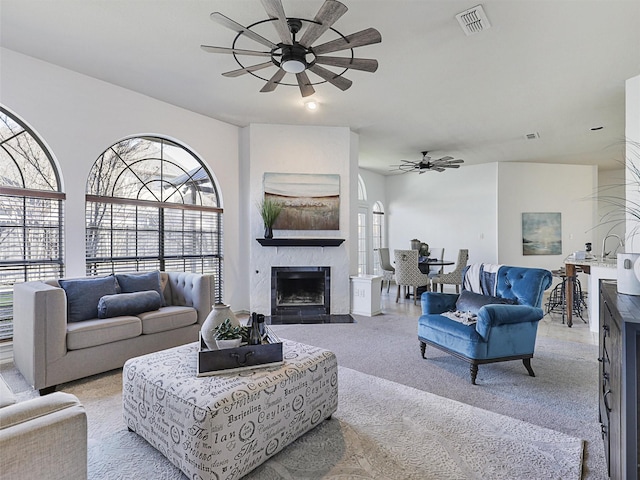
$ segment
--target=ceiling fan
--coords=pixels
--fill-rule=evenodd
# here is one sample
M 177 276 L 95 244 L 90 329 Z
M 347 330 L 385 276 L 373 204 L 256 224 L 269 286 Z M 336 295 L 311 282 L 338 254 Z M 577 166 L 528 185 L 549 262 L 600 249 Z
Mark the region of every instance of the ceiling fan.
M 232 54 L 241 68 L 223 73 L 227 77 L 236 77 L 248 73 L 267 82 L 260 92 L 271 92 L 279 85 L 298 86 L 303 97 L 309 96 L 315 93 L 313 85 L 327 82 L 344 91 L 352 85 L 352 81 L 342 76 L 350 69 L 371 72 L 377 71 L 378 63 L 375 59 L 355 58 L 353 52 L 354 48 L 381 42 L 381 34 L 373 27 L 345 36 L 331 26 L 349 9 L 337 0 L 326 0 L 315 16 L 313 20 L 289 17 L 285 15 L 281 0 L 260 0 L 269 18 L 252 24 L 246 27 L 218 12 L 213 12 L 210 16 L 213 21 L 237 32 L 231 48 L 201 45 L 206 52 Z M 256 32 L 254 27 L 267 22 L 272 23 L 280 41 L 274 42 Z M 262 51 L 236 48 L 239 38 L 248 38 L 268 48 Z M 239 56 L 271 57 L 269 61 L 247 66 L 240 61 Z M 338 38 L 316 46 L 312 45 L 330 29 Z M 270 78 L 263 78 L 254 72 L 274 66 L 278 69 Z M 287 73 L 295 74 L 297 83 L 284 83 L 283 79 Z M 323 80 L 313 82 L 308 78 L 307 71 L 312 72 Z M 349 51 L 347 56 L 327 56 L 326 54 L 340 51 Z M 326 69 L 320 65 L 325 65 L 342 69 L 339 73 Z M 298 40 L 297 36 L 301 31 L 302 35 Z
M 427 171 L 435 171 L 442 172 L 449 168 L 459 168 L 461 164 L 465 161 L 461 159 L 455 159 L 451 156 L 447 156 L 437 159 L 433 159 L 429 156 L 427 151 L 421 152 L 423 157 L 421 161 L 400 160 L 403 163 L 396 165 L 392 165 L 393 171 L 397 170 L 403 173 L 414 172 L 421 174 Z

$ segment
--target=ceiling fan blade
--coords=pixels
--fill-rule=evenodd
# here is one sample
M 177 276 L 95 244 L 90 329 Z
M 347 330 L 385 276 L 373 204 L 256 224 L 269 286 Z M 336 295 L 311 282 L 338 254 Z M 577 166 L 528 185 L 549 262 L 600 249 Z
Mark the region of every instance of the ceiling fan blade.
M 296 74 L 296 76 L 302 97 L 306 97 L 314 94 L 315 91 L 306 73 L 307 72 L 303 72 Z
M 440 167 L 435 167 L 431 169 L 439 172 L 444 172 L 445 170 L 444 168 Z
M 377 60 L 371 59 L 352 58 L 346 57 L 318 56 L 320 57 L 316 57 L 316 63 L 333 66 L 353 69 L 370 72 L 374 72 L 378 69 L 378 64 Z
M 308 69 L 314 73 L 335 86 L 344 91 L 348 89 L 352 85 L 352 81 L 347 79 L 342 76 L 339 76 L 334 73 L 316 64 L 315 64 Z
M 282 5 L 281 0 L 261 0 L 264 8 L 270 18 L 275 20 L 274 26 L 282 42 L 287 45 L 292 45 L 292 38 L 287 21 L 287 18 Z
M 272 61 L 267 62 L 239 69 L 222 73 L 223 76 L 228 77 L 237 77 L 247 73 L 257 71 L 271 66 L 275 66 Z
M 214 12 L 209 16 L 213 21 L 230 29 L 238 33 L 241 33 L 250 38 L 272 49 L 277 48 L 276 44 L 249 29 L 234 21 L 219 12 Z
M 270 79 L 264 86 L 260 91 L 262 93 L 274 91 L 275 89 L 286 73 L 283 69 L 279 69 Z
M 435 161 L 446 161 L 453 160 L 453 157 L 449 156 L 444 156 L 446 157 L 443 157 Z
M 442 164 L 437 165 L 438 168 L 460 168 L 460 165 Z
M 264 52 L 249 50 L 228 48 L 226 47 L 220 47 L 204 45 L 201 45 L 201 48 L 205 51 L 211 53 L 215 53 L 234 54 L 255 56 L 270 57 L 272 53 L 268 52 Z
M 344 37 L 326 43 L 313 48 L 314 53 L 318 55 L 363 46 L 381 42 L 381 35 L 375 28 L 369 28 Z
M 325 2 L 317 13 L 314 19 L 316 23 L 310 23 L 299 42 L 303 47 L 309 47 L 336 22 L 348 9 L 345 5 L 335 0 L 326 0 Z

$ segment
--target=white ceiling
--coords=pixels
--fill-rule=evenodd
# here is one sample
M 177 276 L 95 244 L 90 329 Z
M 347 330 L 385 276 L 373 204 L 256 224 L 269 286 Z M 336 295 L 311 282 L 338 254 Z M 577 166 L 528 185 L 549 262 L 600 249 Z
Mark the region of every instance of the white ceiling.
M 259 93 L 265 82 L 249 75 L 229 79 L 220 74 L 238 68 L 233 56 L 203 52 L 201 44 L 230 47 L 236 33 L 210 20 L 210 12 L 218 11 L 245 26 L 267 18 L 259 0 L 0 0 L 0 42 L 2 46 L 239 126 L 256 123 L 347 126 L 360 135 L 360 166 L 387 174 L 391 165 L 403 159 L 420 160 L 420 150 L 466 159 L 466 164 L 503 161 L 585 164 L 614 168 L 624 157 L 624 80 L 640 74 L 640 1 L 636 0 L 486 0 L 482 3 L 492 28 L 472 36 L 465 36 L 454 16 L 478 4 L 473 0 L 342 0 L 350 10 L 333 25 L 344 36 L 372 26 L 382 33 L 382 43 L 353 49 L 356 57 L 378 59 L 380 68 L 374 73 L 350 71 L 345 74 L 354 84 L 344 92 L 327 83 L 315 86 L 320 111 L 307 113 L 297 87 L 281 86 L 271 93 Z M 324 0 L 282 0 L 288 17 L 312 19 Z M 259 57 L 244 57 L 247 66 L 267 60 Z M 316 41 L 316 45 L 335 38 L 330 32 Z M 540 139 L 528 141 L 524 135 L 538 131 Z M 275 29 L 263 30 L 277 44 Z M 262 50 L 261 44 L 243 46 Z M 276 70 L 264 70 L 267 79 Z M 590 127 L 605 127 L 593 133 Z

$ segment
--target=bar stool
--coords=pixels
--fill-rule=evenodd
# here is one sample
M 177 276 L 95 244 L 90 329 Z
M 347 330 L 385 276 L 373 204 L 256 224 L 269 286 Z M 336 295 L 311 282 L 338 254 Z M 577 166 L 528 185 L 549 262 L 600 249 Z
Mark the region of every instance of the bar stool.
M 549 298 L 546 304 L 546 314 L 554 313 L 558 313 L 562 315 L 562 323 L 565 324 L 566 307 L 566 290 L 567 278 L 565 268 L 552 271 L 553 276 L 563 279 L 553 289 L 550 293 Z M 573 303 L 572 308 L 573 315 L 578 316 L 584 323 L 588 323 L 583 317 L 583 310 L 587 310 L 586 297 L 586 293 L 583 293 L 579 279 L 578 280 L 577 276 L 573 278 Z M 577 274 L 580 270 L 576 270 Z

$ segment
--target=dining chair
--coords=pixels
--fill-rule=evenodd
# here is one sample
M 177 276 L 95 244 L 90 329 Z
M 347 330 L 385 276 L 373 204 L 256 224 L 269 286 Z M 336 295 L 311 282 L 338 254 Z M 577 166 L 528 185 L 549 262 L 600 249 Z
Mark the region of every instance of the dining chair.
M 401 285 L 405 289 L 408 287 L 413 287 L 414 305 L 416 304 L 417 288 L 424 286 L 429 287 L 430 283 L 429 275 L 421 272 L 418 266 L 418 250 L 394 250 L 395 268 L 395 278 L 397 286 L 396 304 L 400 296 L 400 289 Z
M 433 291 L 437 291 L 437 285 L 440 284 L 440 292 L 443 292 L 443 287 L 445 284 L 450 285 L 455 285 L 456 293 L 459 293 L 462 282 L 462 273 L 468 262 L 469 255 L 468 254 L 468 249 L 461 249 L 460 248 L 456 265 L 453 271 L 437 275 L 431 278 L 432 288 Z
M 381 292 L 383 287 L 384 282 L 387 281 L 387 292 L 389 292 L 390 286 L 391 281 L 394 280 L 395 272 L 395 268 L 391 265 L 390 258 L 389 249 L 385 247 L 386 248 L 379 248 L 378 251 L 380 266 L 382 273 Z
M 434 257 L 440 261 L 444 261 L 444 248 L 430 248 L 429 258 L 433 259 Z M 432 278 L 438 275 L 443 273 L 443 266 L 430 266 L 428 274 L 430 278 Z

